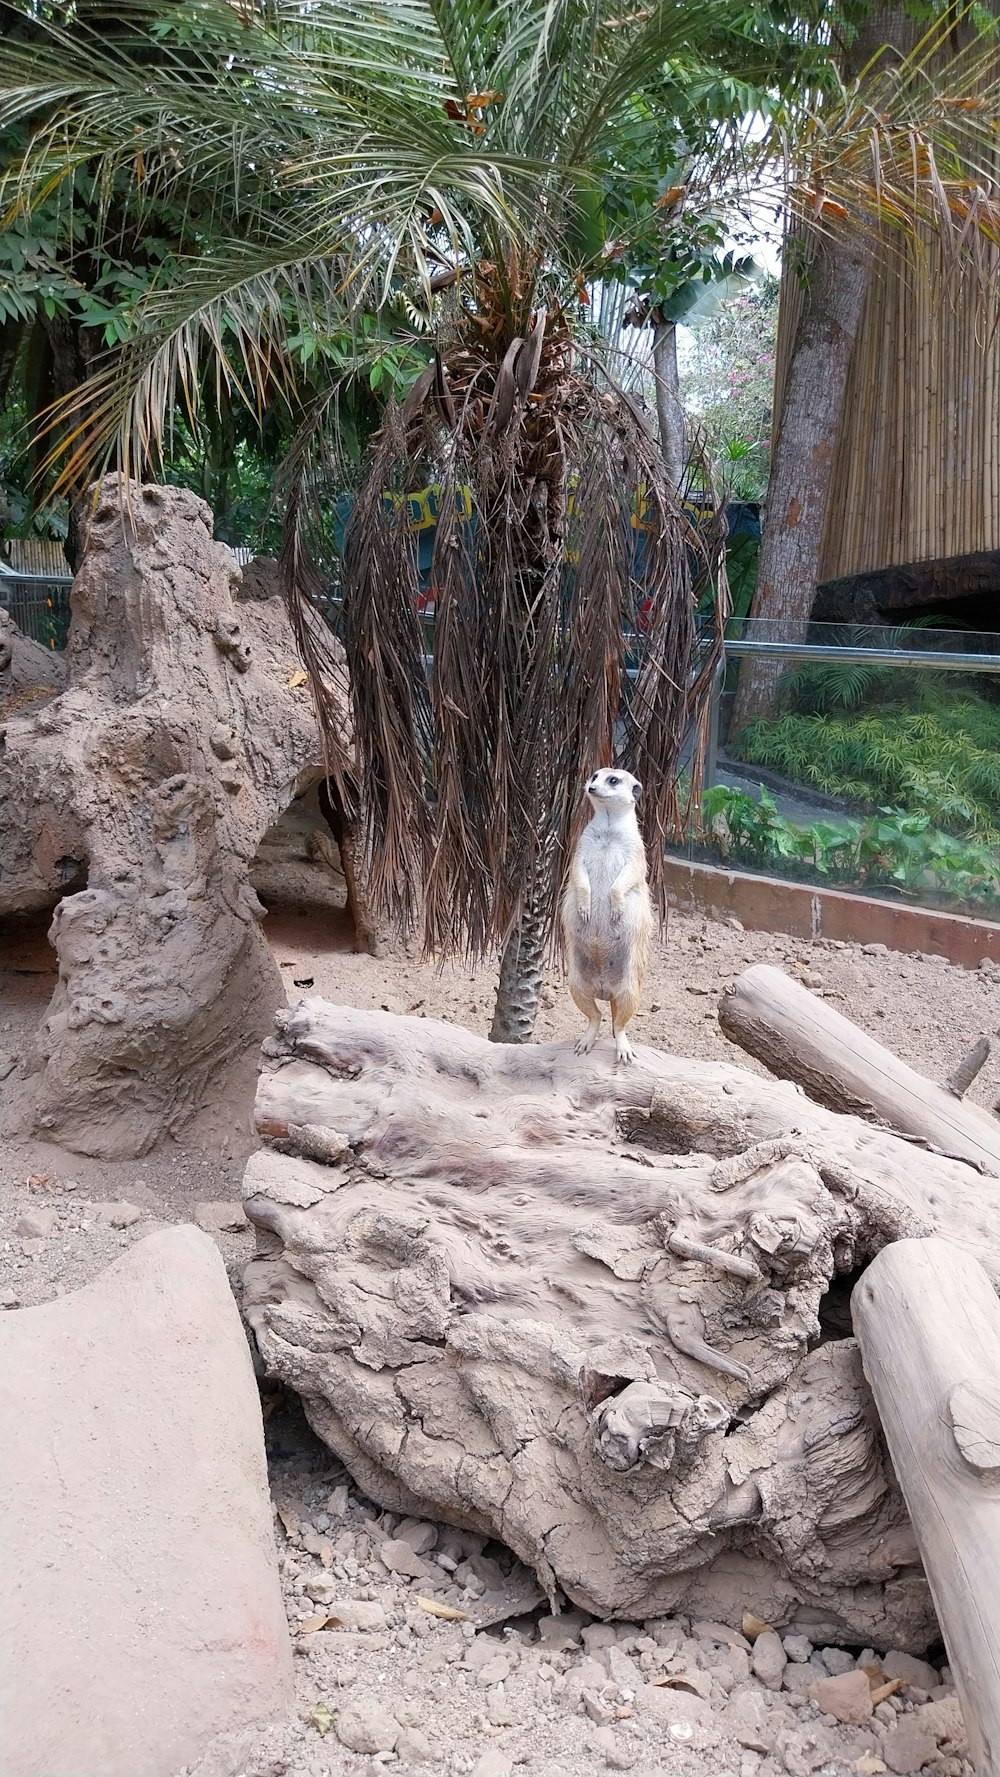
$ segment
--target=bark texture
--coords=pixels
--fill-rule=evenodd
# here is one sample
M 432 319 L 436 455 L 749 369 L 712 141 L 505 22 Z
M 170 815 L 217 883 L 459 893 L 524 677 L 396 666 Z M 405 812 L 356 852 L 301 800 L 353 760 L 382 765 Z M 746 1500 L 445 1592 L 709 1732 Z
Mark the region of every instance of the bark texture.
M 543 978 L 548 940 L 546 912 L 540 894 L 529 898 L 518 923 L 503 949 L 495 1005 L 490 1034 L 491 1042 L 526 1043 L 530 1041 L 536 1021 Z
M 50 937 L 58 956 L 59 980 L 33 1054 L 24 1059 L 14 1099 L 14 1126 L 36 1129 L 80 1152 L 111 1157 L 139 1155 L 194 1114 L 217 1071 L 261 1038 L 285 995 L 260 925 L 263 910 L 248 880 L 260 839 L 298 792 L 324 773 L 309 687 L 297 684 L 295 644 L 280 599 L 235 604 L 240 574 L 228 549 L 212 540 L 210 510 L 190 492 L 151 486 L 131 489 L 126 512 L 115 480 L 107 481 L 90 519 L 86 559 L 73 585 L 66 689 L 39 709 L 37 702 L 5 722 L 0 764 L 0 914 L 55 907 Z
M 977 1769 L 985 1777 L 1000 1769 L 1000 1433 L 1000 1304 L 982 1268 L 967 1253 L 941 1239 L 901 1242 L 879 1255 L 853 1293 L 852 1311 L 866 1372 L 922 1552 Z
M 312 1425 L 386 1509 L 435 1516 L 503 1538 L 546 1587 L 599 1614 L 639 1618 L 684 1608 L 737 1624 L 742 1610 L 819 1635 L 922 1650 L 934 1633 L 931 1600 L 852 1339 L 820 1343 L 820 1310 L 883 1245 L 944 1230 L 999 1273 L 1000 1205 L 995 1186 L 964 1162 L 930 1154 L 888 1132 L 811 1104 L 797 1088 L 723 1065 L 640 1051 L 629 1070 L 614 1070 L 606 1049 L 582 1059 L 569 1044 L 497 1045 L 436 1021 L 396 1017 L 308 1000 L 283 1015 L 266 1053 L 254 1116 L 267 1146 L 248 1162 L 243 1197 L 260 1246 L 245 1275 L 245 1307 L 268 1369 L 300 1391 Z
M 684 409 L 680 392 L 676 325 L 664 318 L 661 311 L 655 311 L 653 317 L 653 361 L 658 429 L 661 454 L 672 488 L 680 489 L 687 457 L 685 434 Z
M 833 458 L 853 347 L 871 277 L 871 253 L 863 241 L 825 239 L 811 265 L 783 397 L 777 441 L 773 452 L 752 617 L 780 622 L 779 640 L 797 640 L 797 625 L 808 619 L 817 583 L 830 495 Z M 770 713 L 782 664 L 776 661 L 753 660 L 742 666 L 733 721 L 734 732 L 761 714 Z

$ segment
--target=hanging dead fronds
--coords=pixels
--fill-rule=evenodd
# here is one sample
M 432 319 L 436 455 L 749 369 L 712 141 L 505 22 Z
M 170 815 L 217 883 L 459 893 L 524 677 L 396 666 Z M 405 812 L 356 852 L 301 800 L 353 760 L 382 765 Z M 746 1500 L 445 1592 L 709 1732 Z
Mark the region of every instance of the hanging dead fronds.
M 718 655 L 724 600 L 724 527 L 707 496 L 698 510 L 684 510 L 635 401 L 618 388 L 595 355 L 576 351 L 557 303 L 528 314 L 509 342 L 489 328 L 490 296 L 480 289 L 474 328 L 438 355 L 402 404 L 390 411 L 372 452 L 347 533 L 344 564 L 344 623 L 372 903 L 405 926 L 420 912 L 429 951 L 481 957 L 508 936 L 528 899 L 540 899 L 552 921 L 586 776 L 597 764 L 617 759 L 641 776 L 653 891 L 664 908 L 663 840 L 679 816 L 678 780 L 682 747 L 691 735 L 696 773 L 702 712 Z M 437 516 L 432 563 L 433 643 L 418 615 L 416 558 L 405 495 L 428 484 L 437 486 Z M 700 645 L 694 627 L 697 599 L 712 583 L 720 622 Z

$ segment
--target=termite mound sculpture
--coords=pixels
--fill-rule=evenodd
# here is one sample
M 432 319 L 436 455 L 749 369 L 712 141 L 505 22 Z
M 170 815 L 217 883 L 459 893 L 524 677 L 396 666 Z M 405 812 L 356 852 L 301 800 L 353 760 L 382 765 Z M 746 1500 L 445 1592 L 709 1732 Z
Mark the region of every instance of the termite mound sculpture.
M 614 1070 L 609 1044 L 582 1058 L 567 1044 L 497 1046 L 453 1026 L 306 1000 L 278 1017 L 278 1034 L 265 1044 L 255 1123 L 266 1145 L 247 1164 L 244 1207 L 258 1231 L 258 1255 L 246 1269 L 244 1306 L 269 1371 L 299 1391 L 312 1425 L 374 1499 L 392 1511 L 435 1517 L 500 1538 L 537 1573 L 542 1587 L 600 1615 L 639 1619 L 687 1609 L 738 1625 L 743 1609 L 822 1638 L 923 1651 L 936 1631 L 928 1586 L 852 1337 L 847 1304 L 852 1280 L 887 1243 L 945 1231 L 1000 1276 L 1000 1185 L 968 1163 L 810 1101 L 799 1088 L 730 1066 L 640 1050 L 632 1068 Z
M 94 506 L 85 558 L 72 589 L 67 657 L 53 671 L 23 639 L 0 635 L 0 674 L 20 678 L 8 693 L 0 738 L 0 916 L 54 909 L 50 936 L 58 958 L 58 983 L 33 1049 L 6 1083 L 9 1131 L 44 1135 L 78 1152 L 113 1158 L 140 1155 L 191 1117 L 231 1062 L 261 1041 L 285 992 L 261 929 L 263 908 L 250 884 L 250 869 L 262 837 L 298 794 L 324 775 L 312 701 L 282 602 L 277 596 L 238 601 L 241 574 L 229 549 L 213 540 L 211 510 L 189 491 L 156 486 L 124 487 L 109 477 Z M 326 649 L 334 676 L 339 664 L 331 637 Z

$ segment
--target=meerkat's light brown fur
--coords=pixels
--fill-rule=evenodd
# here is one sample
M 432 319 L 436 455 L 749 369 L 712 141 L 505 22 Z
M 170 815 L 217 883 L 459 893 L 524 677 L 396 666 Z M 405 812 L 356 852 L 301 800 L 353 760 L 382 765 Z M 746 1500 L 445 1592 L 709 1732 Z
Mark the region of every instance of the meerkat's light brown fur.
M 625 1031 L 639 1006 L 655 919 L 647 883 L 647 858 L 635 815 L 640 785 L 625 771 L 604 768 L 593 773 L 586 787 L 593 814 L 575 849 L 561 910 L 570 992 L 574 1001 L 588 1021 L 588 1029 L 575 1045 L 579 1053 L 591 1050 L 599 1033 L 602 1017 L 597 1001 L 610 1002 L 617 1062 L 629 1063 L 635 1055 Z

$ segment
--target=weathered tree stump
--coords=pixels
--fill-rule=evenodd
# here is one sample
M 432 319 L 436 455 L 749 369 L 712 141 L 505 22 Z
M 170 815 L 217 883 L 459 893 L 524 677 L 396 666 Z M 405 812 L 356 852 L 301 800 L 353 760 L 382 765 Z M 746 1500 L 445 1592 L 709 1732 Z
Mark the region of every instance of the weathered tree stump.
M 946 1240 L 902 1241 L 879 1254 L 854 1291 L 851 1308 L 864 1366 L 920 1546 L 978 1771 L 988 1777 L 1000 1770 L 1000 1304 L 980 1264 Z
M 731 1066 L 640 1051 L 630 1070 L 612 1067 L 608 1045 L 581 1059 L 569 1044 L 495 1045 L 446 1024 L 307 1001 L 280 1016 L 257 1092 L 256 1126 L 269 1146 L 249 1160 L 243 1194 L 260 1246 L 245 1275 L 245 1307 L 268 1369 L 301 1393 L 311 1423 L 372 1496 L 389 1509 L 437 1516 L 502 1538 L 546 1586 L 599 1614 L 632 1618 L 687 1608 L 738 1624 L 742 1610 L 819 1635 L 923 1650 L 935 1631 L 930 1597 L 853 1339 L 824 1339 L 820 1325 L 826 1293 L 895 1239 L 943 1230 L 1000 1272 L 1000 1195 L 968 1163 L 939 1156 Z
M 235 603 L 240 573 L 229 550 L 212 540 L 210 510 L 189 491 L 133 486 L 124 511 L 115 478 L 105 484 L 91 522 L 86 558 L 73 586 L 67 689 L 40 707 L 37 696 L 25 696 L 4 725 L 0 750 L 0 914 L 56 908 L 50 935 L 58 956 L 59 981 L 33 1055 L 25 1058 L 16 1090 L 15 1128 L 34 1128 L 80 1152 L 111 1157 L 141 1154 L 196 1112 L 220 1069 L 263 1036 L 285 994 L 260 926 L 263 910 L 249 883 L 249 868 L 263 835 L 299 791 L 325 773 L 312 703 L 280 598 Z M 43 663 L 27 662 L 36 679 Z

